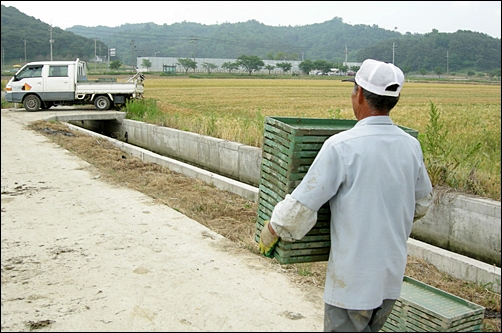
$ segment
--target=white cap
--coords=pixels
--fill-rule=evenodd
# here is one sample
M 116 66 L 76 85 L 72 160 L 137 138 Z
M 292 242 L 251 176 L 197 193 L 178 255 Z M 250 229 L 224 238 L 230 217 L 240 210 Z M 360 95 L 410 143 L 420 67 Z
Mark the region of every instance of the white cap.
M 399 68 L 392 64 L 371 59 L 366 59 L 363 63 L 353 79 L 342 80 L 358 83 L 357 85 L 372 93 L 383 96 L 398 97 L 402 88 L 404 81 L 404 74 Z M 389 86 L 398 85 L 397 89 L 394 91 L 386 90 Z

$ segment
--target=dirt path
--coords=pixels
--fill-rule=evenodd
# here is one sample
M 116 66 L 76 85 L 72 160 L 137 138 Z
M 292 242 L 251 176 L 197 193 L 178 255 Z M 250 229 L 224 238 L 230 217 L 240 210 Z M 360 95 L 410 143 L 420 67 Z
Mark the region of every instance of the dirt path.
M 1 126 L 1 328 L 2 332 L 39 330 L 45 331 L 322 331 L 323 306 L 322 289 L 296 285 L 269 260 L 238 249 L 229 241 L 200 224 L 138 192 L 124 187 L 116 187 L 101 181 L 97 172 L 92 166 L 52 143 L 42 136 L 24 128 L 26 121 L 45 118 L 49 114 L 2 111 Z

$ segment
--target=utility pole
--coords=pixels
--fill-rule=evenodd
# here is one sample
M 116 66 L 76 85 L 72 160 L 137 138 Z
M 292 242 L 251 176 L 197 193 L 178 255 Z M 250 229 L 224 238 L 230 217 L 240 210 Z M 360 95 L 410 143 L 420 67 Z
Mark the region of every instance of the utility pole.
M 51 23 L 50 30 L 50 59 L 52 62 L 53 58 L 52 45 L 54 41 L 52 38 L 52 25 Z
M 392 52 L 392 63 L 394 64 L 395 47 L 395 43 L 393 41 Z
M 449 58 L 448 49 L 447 52 L 446 58 L 447 62 L 447 75 L 449 75 L 449 63 L 448 62 Z
M 196 50 L 197 40 L 198 40 L 196 36 L 194 35 L 192 35 L 191 38 L 191 40 L 194 44 L 194 59 L 193 59 L 195 63 L 196 55 Z
M 25 57 L 24 61 L 25 65 L 27 63 L 26 48 L 26 39 L 24 39 L 24 59 Z
M 346 44 L 345 46 L 345 67 L 347 64 L 348 56 L 348 52 Z
M 95 38 L 94 37 L 95 45 L 95 55 L 94 62 L 95 64 L 94 68 L 95 66 L 95 72 L 96 70 L 97 62 L 96 47 L 96 43 L 97 39 Z
M 136 67 L 134 63 L 134 58 L 135 50 L 134 39 L 131 40 L 132 53 L 132 57 L 131 62 L 132 60 L 132 65 L 133 69 Z

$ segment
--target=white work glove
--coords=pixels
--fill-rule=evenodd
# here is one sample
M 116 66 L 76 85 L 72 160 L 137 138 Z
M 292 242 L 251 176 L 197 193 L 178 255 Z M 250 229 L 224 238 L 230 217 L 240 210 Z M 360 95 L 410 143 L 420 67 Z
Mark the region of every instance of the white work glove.
M 261 253 L 267 257 L 272 258 L 275 247 L 279 241 L 279 237 L 271 233 L 269 229 L 269 225 L 270 221 L 266 220 L 260 234 L 259 249 Z

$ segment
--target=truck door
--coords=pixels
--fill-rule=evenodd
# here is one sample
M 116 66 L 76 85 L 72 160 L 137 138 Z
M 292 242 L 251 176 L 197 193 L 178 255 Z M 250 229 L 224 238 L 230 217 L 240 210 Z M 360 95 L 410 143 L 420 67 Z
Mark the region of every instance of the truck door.
M 44 100 L 49 101 L 72 101 L 75 97 L 73 86 L 73 82 L 70 77 L 69 65 L 49 65 L 49 68 L 45 84 L 45 92 L 46 92 Z
M 17 102 L 21 102 L 25 94 L 32 92 L 40 94 L 44 92 L 44 82 L 42 76 L 43 64 L 37 65 L 29 65 L 20 70 L 12 79 L 12 91 L 13 101 Z
M 73 83 L 70 77 L 69 72 L 69 65 L 48 65 L 48 73 L 46 78 L 45 87 L 45 92 L 46 92 L 44 100 L 49 101 L 65 101 L 74 99 Z

